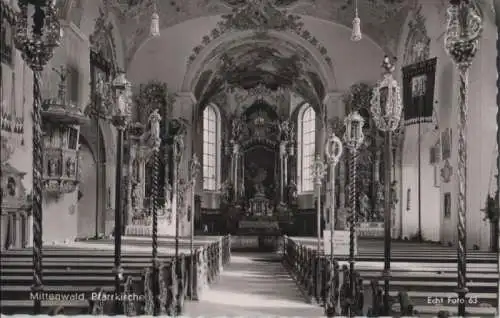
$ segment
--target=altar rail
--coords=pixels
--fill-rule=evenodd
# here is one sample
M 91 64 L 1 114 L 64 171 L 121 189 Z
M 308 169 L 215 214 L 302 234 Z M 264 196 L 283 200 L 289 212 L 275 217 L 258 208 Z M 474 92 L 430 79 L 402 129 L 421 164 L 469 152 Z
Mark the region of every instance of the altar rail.
M 231 249 L 231 239 L 229 235 L 204 247 L 197 248 L 194 254 L 194 276 L 190 277 L 191 269 L 190 255 L 180 255 L 178 259 L 173 258 L 159 265 L 158 272 L 160 307 L 160 315 L 174 316 L 182 314 L 186 297 L 192 296 L 193 301 L 202 299 L 203 294 L 218 277 L 226 264 L 230 263 Z M 123 288 L 124 293 L 130 295 L 145 295 L 140 299 L 126 299 L 122 302 L 124 314 L 128 316 L 153 315 L 154 304 L 153 299 L 153 267 L 147 267 L 139 279 L 131 275 L 127 276 Z M 116 314 L 112 304 L 104 300 L 98 301 L 89 301 L 89 314 L 96 315 Z M 193 280 L 193 290 L 190 290 L 190 280 Z M 95 291 L 104 292 L 103 288 Z
M 355 276 L 353 288 L 355 293 L 350 294 L 350 273 L 347 265 L 343 265 L 341 270 L 337 261 L 333 260 L 328 256 L 322 254 L 318 254 L 315 248 L 300 243 L 285 235 L 283 238 L 283 259 L 285 264 L 289 269 L 298 286 L 304 293 L 310 302 L 314 302 L 322 306 L 325 310 L 325 316 L 332 317 L 338 315 L 347 316 L 351 311 L 351 315 L 358 316 L 364 316 L 363 310 L 365 301 L 362 278 L 356 270 L 353 274 Z M 382 290 L 378 284 L 378 280 L 372 280 L 371 285 L 371 303 L 366 315 L 370 317 L 383 316 L 383 307 Z M 411 316 L 414 314 L 412 305 L 406 292 L 399 292 L 398 299 L 401 310 L 399 313 L 391 313 L 392 315 Z

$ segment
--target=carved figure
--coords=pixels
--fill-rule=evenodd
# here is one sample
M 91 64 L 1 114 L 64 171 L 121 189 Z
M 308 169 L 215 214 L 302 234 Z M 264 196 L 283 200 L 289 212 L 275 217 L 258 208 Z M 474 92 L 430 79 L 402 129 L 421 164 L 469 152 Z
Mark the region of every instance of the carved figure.
M 286 155 L 287 154 L 286 143 L 287 142 L 283 141 L 280 144 L 280 156 L 282 156 L 282 157 Z
M 96 81 L 96 91 L 99 95 L 104 96 L 105 88 L 104 74 L 100 72 L 97 72 Z
M 235 118 L 232 122 L 232 135 L 233 139 L 237 140 L 240 134 L 242 129 L 242 125 L 241 121 L 237 118 Z
M 254 182 L 254 186 L 256 193 L 256 195 L 265 195 L 265 188 L 263 184 L 264 181 L 267 177 L 267 171 L 263 168 L 258 168 L 257 172 L 255 176 L 252 180 Z
M 117 103 L 118 113 L 120 115 L 127 114 L 128 112 L 128 96 L 125 94 L 127 93 L 123 93 L 119 94 Z
M 231 181 L 228 179 L 222 183 L 221 191 L 223 196 L 224 203 L 225 202 L 227 203 L 232 202 L 233 196 L 233 189 Z
M 233 155 L 236 156 L 239 154 L 239 144 L 237 143 L 233 140 L 231 140 L 233 152 Z
M 150 115 L 149 118 L 151 133 L 151 137 L 153 138 L 153 142 L 160 139 L 160 125 L 161 117 L 159 113 L 158 114 L 158 109 L 154 109 Z
M 397 184 L 397 181 L 392 181 L 391 184 L 391 191 L 390 189 L 391 199 L 390 197 L 391 206 L 394 208 L 398 202 L 397 192 L 396 188 Z
M 288 121 L 286 120 L 279 124 L 279 128 L 281 139 L 285 141 L 288 141 L 290 137 L 290 126 Z
M 48 166 L 48 175 L 50 176 L 54 176 L 56 173 L 57 167 L 57 163 L 55 159 L 49 159 Z
M 132 197 L 132 207 L 135 209 L 139 207 L 141 202 L 141 190 L 140 185 L 142 185 L 138 182 L 135 182 L 133 186 Z
M 296 200 L 298 196 L 297 190 L 297 186 L 294 180 L 291 180 L 289 184 L 289 201 L 292 202 Z
M 366 193 L 362 193 L 361 195 L 360 202 L 360 213 L 362 217 L 367 217 L 370 215 L 371 211 L 371 205 L 370 200 Z
M 68 158 L 68 160 L 66 162 L 66 173 L 68 177 L 71 177 L 75 175 L 76 173 L 76 164 L 72 159 Z
M 170 207 L 171 204 L 172 188 L 170 184 L 170 183 L 167 182 L 164 188 L 164 192 L 167 208 Z
M 184 143 L 183 136 L 180 134 L 178 134 L 174 136 L 174 149 L 176 154 L 176 158 L 174 158 L 180 162 L 180 160 L 182 157 L 182 156 L 184 149 Z

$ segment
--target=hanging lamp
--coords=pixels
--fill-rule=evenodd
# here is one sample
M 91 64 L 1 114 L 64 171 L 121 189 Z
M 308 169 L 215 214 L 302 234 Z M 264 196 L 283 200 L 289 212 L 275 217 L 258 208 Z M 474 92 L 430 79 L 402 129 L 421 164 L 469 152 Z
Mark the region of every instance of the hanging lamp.
M 160 36 L 159 16 L 157 8 L 157 4 L 156 0 L 154 2 L 154 11 L 152 15 L 150 29 L 150 34 L 152 37 L 156 37 Z
M 358 15 L 358 2 L 359 1 L 355 0 L 355 16 L 352 23 L 353 25 L 352 31 L 351 40 L 357 42 L 355 41 L 359 41 L 362 39 L 362 35 L 360 25 L 360 19 Z

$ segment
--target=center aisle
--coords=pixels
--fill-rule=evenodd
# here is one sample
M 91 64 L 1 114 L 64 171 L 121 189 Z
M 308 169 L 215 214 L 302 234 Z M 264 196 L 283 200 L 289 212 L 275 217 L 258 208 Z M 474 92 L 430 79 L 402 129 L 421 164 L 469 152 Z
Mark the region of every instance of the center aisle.
M 281 257 L 275 254 L 238 253 L 232 254 L 230 264 L 224 268 L 219 281 L 203 294 L 201 301 L 186 302 L 184 316 L 191 316 L 224 315 L 239 316 L 273 315 L 288 316 L 323 316 L 322 308 L 307 303 L 291 277 L 281 263 Z

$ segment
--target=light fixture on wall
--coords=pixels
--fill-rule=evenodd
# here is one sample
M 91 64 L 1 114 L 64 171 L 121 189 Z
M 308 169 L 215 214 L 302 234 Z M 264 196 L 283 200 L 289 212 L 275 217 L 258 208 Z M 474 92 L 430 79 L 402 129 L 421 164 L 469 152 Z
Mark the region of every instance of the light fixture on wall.
M 360 19 L 358 15 L 358 2 L 359 1 L 355 0 L 355 16 L 352 23 L 353 25 L 351 39 L 353 41 L 359 41 L 362 39 L 362 35 L 360 25 Z
M 159 16 L 157 8 L 157 4 L 156 0 L 155 0 L 153 4 L 154 5 L 154 9 L 151 20 L 150 31 L 150 35 L 154 37 L 156 37 L 160 36 Z

